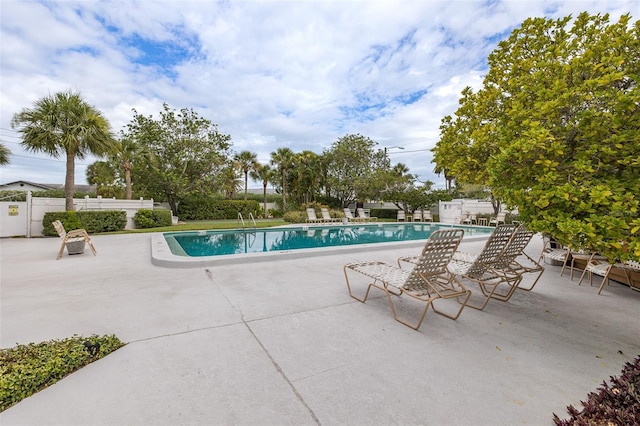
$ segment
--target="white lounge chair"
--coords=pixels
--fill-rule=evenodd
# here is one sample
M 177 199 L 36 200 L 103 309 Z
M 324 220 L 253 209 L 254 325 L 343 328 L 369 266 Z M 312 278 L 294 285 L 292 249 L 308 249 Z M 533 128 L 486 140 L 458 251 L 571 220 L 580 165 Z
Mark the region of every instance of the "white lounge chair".
M 406 217 L 405 212 L 404 210 L 398 210 L 397 213 L 397 220 L 398 222 L 402 222 L 406 221 Z

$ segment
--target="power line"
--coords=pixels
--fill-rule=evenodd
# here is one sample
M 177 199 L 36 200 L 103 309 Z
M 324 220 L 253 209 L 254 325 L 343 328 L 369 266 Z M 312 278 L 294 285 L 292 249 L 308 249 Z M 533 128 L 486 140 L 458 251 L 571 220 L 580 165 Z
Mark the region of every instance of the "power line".
M 24 158 L 34 160 L 48 161 L 52 162 L 65 163 L 66 165 L 66 160 L 57 159 L 53 158 L 46 158 L 34 157 L 11 153 L 10 156 L 15 157 Z M 78 165 L 88 166 L 94 163 L 85 163 L 76 161 L 75 164 Z

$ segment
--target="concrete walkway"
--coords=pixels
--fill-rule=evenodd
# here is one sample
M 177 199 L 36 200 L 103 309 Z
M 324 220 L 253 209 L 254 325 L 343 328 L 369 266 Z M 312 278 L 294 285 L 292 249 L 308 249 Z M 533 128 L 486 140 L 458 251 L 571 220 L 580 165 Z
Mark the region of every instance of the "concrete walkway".
M 60 239 L 0 239 L 1 319 L 0 347 L 65 338 L 74 335 L 115 334 L 128 345 L 1 413 L 1 425 L 174 425 L 178 424 L 235 425 L 351 425 L 394 424 L 473 425 L 550 425 L 554 411 L 564 419 L 568 403 L 576 405 L 611 375 L 618 375 L 625 362 L 640 354 L 640 293 L 614 282 L 598 296 L 597 289 L 559 276 L 560 267 L 549 266 L 533 292 L 518 291 L 509 302 L 491 301 L 483 312 L 467 308 L 456 322 L 430 312 L 418 333 L 393 320 L 385 296 L 379 295 L 363 304 L 349 298 L 341 266 L 353 260 L 380 260 L 394 263 L 398 256 L 416 253 L 415 247 L 255 263 L 172 270 L 150 264 L 150 235 L 93 236 L 98 256 L 87 253 L 55 260 Z M 484 242 L 463 242 L 464 251 L 479 251 Z M 526 251 L 537 256 L 542 242 L 537 238 Z M 403 313 L 411 315 L 416 304 L 400 303 Z

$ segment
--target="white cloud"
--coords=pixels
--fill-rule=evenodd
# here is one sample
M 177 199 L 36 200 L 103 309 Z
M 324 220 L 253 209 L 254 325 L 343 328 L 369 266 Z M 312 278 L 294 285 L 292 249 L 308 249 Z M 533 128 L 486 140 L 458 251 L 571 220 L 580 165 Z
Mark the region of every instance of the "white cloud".
M 381 146 L 405 146 L 405 151 L 393 150 L 392 160 L 404 163 L 423 180 L 443 181 L 432 173 L 430 149 L 438 142 L 440 119 L 456 110 L 461 89 L 468 86 L 480 88 L 489 52 L 528 16 L 560 17 L 586 10 L 593 13 L 610 11 L 614 21 L 621 13 L 632 12 L 633 1 L 484 1 L 417 1 L 395 2 L 363 1 L 280 1 L 208 2 L 196 0 L 176 1 L 117 1 L 41 2 L 29 0 L 3 0 L 1 6 L 1 99 L 0 138 L 17 155 L 10 166 L 0 168 L 2 183 L 19 179 L 49 183 L 64 181 L 64 162 L 21 151 L 16 132 L 9 127 L 12 115 L 41 97 L 60 90 L 78 90 L 108 118 L 116 132 L 130 121 L 133 107 L 141 114 L 158 116 L 164 101 L 173 108 L 191 108 L 218 125 L 221 132 L 231 135 L 235 152 L 247 150 L 257 153 L 260 161 L 268 162 L 270 153 L 285 145 L 297 152 L 308 149 L 319 153 L 346 133 L 359 133 L 378 141 Z M 84 183 L 87 159 L 77 166 L 76 183 Z

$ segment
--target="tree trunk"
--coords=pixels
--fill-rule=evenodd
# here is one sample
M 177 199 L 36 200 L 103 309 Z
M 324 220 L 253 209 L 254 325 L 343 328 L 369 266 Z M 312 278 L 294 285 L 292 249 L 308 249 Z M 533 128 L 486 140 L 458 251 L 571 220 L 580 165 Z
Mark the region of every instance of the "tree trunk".
M 125 169 L 125 176 L 126 194 L 126 198 L 127 200 L 131 200 L 132 196 L 131 175 L 130 169 Z
M 75 190 L 74 184 L 75 168 L 75 152 L 67 151 L 66 156 L 66 165 L 65 188 L 65 211 L 74 211 L 73 198 Z
M 264 182 L 263 185 L 263 191 L 264 209 L 264 218 L 267 218 L 268 214 L 267 213 L 267 182 Z
M 286 210 L 286 187 L 285 172 L 283 168 L 282 177 L 282 196 L 283 208 L 283 212 L 287 211 Z
M 245 202 L 247 200 L 247 196 L 248 188 L 247 189 L 248 183 L 248 171 L 246 171 L 244 172 L 245 176 L 245 191 L 244 198 Z

